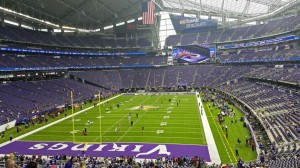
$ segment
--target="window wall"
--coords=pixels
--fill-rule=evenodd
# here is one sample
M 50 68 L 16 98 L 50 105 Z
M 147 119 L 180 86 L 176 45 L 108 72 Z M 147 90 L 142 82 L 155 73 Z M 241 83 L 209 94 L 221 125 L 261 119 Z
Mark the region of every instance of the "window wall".
M 162 12 L 161 13 L 160 12 L 161 18 L 159 30 L 159 38 L 161 47 L 162 49 L 165 45 L 165 41 L 168 36 L 172 35 L 176 35 L 176 32 L 175 31 L 169 15 L 170 14 L 166 12 Z

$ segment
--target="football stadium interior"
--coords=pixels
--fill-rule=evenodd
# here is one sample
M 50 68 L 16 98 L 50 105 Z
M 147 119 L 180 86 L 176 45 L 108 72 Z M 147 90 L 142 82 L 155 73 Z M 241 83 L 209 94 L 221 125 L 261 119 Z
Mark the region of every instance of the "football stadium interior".
M 189 167 L 202 168 L 300 168 L 300 0 L 0 0 L 0 167 L 49 168 L 69 168 L 73 167 L 88 168 L 108 167 L 125 168 L 185 168 Z

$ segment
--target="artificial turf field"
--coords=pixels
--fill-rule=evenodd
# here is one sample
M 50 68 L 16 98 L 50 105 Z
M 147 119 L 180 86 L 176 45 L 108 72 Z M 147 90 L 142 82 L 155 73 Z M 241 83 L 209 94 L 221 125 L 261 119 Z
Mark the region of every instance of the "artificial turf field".
M 165 144 L 187 144 L 205 146 L 206 142 L 198 106 L 195 94 L 159 94 L 155 95 L 123 95 L 111 100 L 106 103 L 101 104 L 101 109 L 97 106 L 91 109 L 76 115 L 72 118 L 67 119 L 35 133 L 25 137 L 20 141 L 27 142 L 64 142 L 94 144 L 122 142 L 123 143 L 142 143 Z M 225 135 L 217 121 L 216 122 L 217 114 L 221 111 L 217 107 L 213 107 L 211 102 L 204 102 L 203 104 L 206 114 L 222 163 L 235 163 L 240 156 L 244 161 L 251 161 L 256 159 L 256 151 L 251 151 L 251 148 L 245 145 L 245 136 L 249 136 L 249 132 L 248 128 L 243 127 L 243 123 L 238 120 L 244 115 L 238 108 L 231 106 L 237 115 L 233 118 L 226 117 L 225 123 L 228 126 L 229 134 L 228 140 Z M 21 133 L 17 134 L 14 129 L 7 130 L 5 135 L 13 134 L 14 137 L 29 132 L 46 124 L 42 123 L 23 130 Z M 86 127 L 88 132 L 87 136 L 82 135 L 82 131 Z M 237 146 L 239 150 L 239 157 L 235 156 L 235 149 Z M 50 123 L 64 116 L 61 115 L 55 119 L 50 119 Z M 239 146 L 237 143 L 237 137 L 243 141 Z M 128 118 L 129 113 L 131 113 L 132 127 Z M 89 125 L 85 125 L 89 119 L 93 123 Z M 230 120 L 237 120 L 237 123 L 231 124 Z M 5 137 L 5 139 L 1 139 L 0 142 L 4 142 L 9 137 Z M 120 129 L 115 133 L 116 126 Z M 117 104 L 122 104 L 118 109 Z M 209 111 L 208 104 L 212 107 Z M 65 112 L 70 116 L 70 111 Z M 93 104 L 88 104 L 85 108 Z M 80 111 L 76 108 L 75 112 Z M 144 131 L 141 130 L 144 125 Z M 100 135 L 100 129 L 102 134 Z
M 186 95 L 163 95 L 159 94 L 154 96 L 146 95 L 124 95 L 110 101 L 101 105 L 101 110 L 97 107 L 77 115 L 73 119 L 68 119 L 24 138 L 25 141 L 48 141 L 84 143 L 120 142 L 162 143 L 191 144 L 204 145 L 206 142 L 195 95 L 196 94 Z M 87 136 L 82 135 L 82 131 L 86 126 L 88 134 Z M 129 113 L 131 113 L 131 120 L 134 122 L 132 127 L 128 117 Z M 89 120 L 93 123 L 88 126 L 87 122 Z M 75 139 L 74 141 L 72 131 L 76 132 L 74 135 Z M 118 109 L 117 104 L 123 104 Z M 114 131 L 118 126 L 118 132 Z M 142 131 L 142 126 L 144 126 L 144 131 Z M 74 120 L 74 131 L 73 129 L 73 122 Z M 170 98 L 172 102 L 168 102 Z M 102 133 L 100 136 L 100 128 Z

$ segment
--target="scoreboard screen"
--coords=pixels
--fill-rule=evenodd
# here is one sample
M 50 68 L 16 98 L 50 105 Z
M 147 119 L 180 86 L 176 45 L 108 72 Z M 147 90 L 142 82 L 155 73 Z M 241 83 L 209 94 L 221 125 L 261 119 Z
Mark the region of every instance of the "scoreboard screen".
M 199 48 L 195 49 L 195 47 L 187 46 L 181 46 L 177 48 L 172 50 L 172 55 L 173 59 L 178 61 L 192 63 L 199 63 L 205 61 L 209 58 L 209 50 L 200 50 Z

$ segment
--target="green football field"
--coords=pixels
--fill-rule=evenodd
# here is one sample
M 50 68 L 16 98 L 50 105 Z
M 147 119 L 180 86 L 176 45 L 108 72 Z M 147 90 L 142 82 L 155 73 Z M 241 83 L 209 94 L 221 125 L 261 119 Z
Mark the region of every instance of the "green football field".
M 184 144 L 207 145 L 196 98 L 196 94 L 180 94 L 174 95 L 158 94 L 156 95 L 122 95 L 107 102 L 92 108 L 83 112 L 79 113 L 72 118 L 68 118 L 63 121 L 21 139 L 22 141 L 61 142 L 88 143 L 117 142 L 122 142 L 180 144 Z M 256 159 L 256 151 L 252 151 L 250 147 L 245 145 L 245 136 L 249 136 L 249 130 L 238 119 L 245 115 L 237 108 L 230 105 L 236 113 L 235 118 L 226 118 L 225 122 L 228 127 L 229 133 L 228 139 L 225 135 L 216 119 L 220 109 L 212 106 L 212 102 L 205 102 L 203 103 L 206 114 L 222 163 L 236 163 L 237 159 L 241 158 L 245 161 L 252 161 Z M 42 123 L 23 130 L 20 134 L 16 134 L 15 129 L 8 129 L 6 135 L 12 134 L 15 137 L 45 125 L 47 123 Z M 89 135 L 84 136 L 82 132 L 85 127 Z M 63 114 L 54 119 L 50 119 L 51 122 L 63 117 Z M 239 152 L 239 156 L 235 156 L 235 150 L 237 146 Z M 237 144 L 237 138 L 242 140 L 241 145 Z M 8 141 L 8 137 L 3 138 L 0 142 Z M 238 122 L 231 125 L 231 120 Z M 92 105 L 89 103 L 84 109 Z M 131 121 L 133 121 L 133 126 L 131 126 Z M 71 114 L 67 111 L 68 116 Z M 80 110 L 76 109 L 76 113 Z M 131 118 L 127 118 L 130 114 Z M 141 130 L 144 126 L 144 131 Z
M 98 106 L 79 114 L 74 117 L 74 119 L 70 118 L 26 137 L 21 140 L 32 141 L 55 141 L 64 142 L 87 143 L 116 142 L 132 142 L 155 143 L 197 144 L 202 145 L 206 144 L 205 137 L 197 104 L 196 96 L 194 94 L 172 95 L 162 95 L 123 95 L 119 97 L 102 104 L 100 111 Z M 88 135 L 84 136 L 82 132 L 86 127 Z M 131 126 L 131 121 L 133 121 L 133 126 Z M 116 107 L 118 103 L 120 107 Z M 142 131 L 142 126 L 145 129 Z

